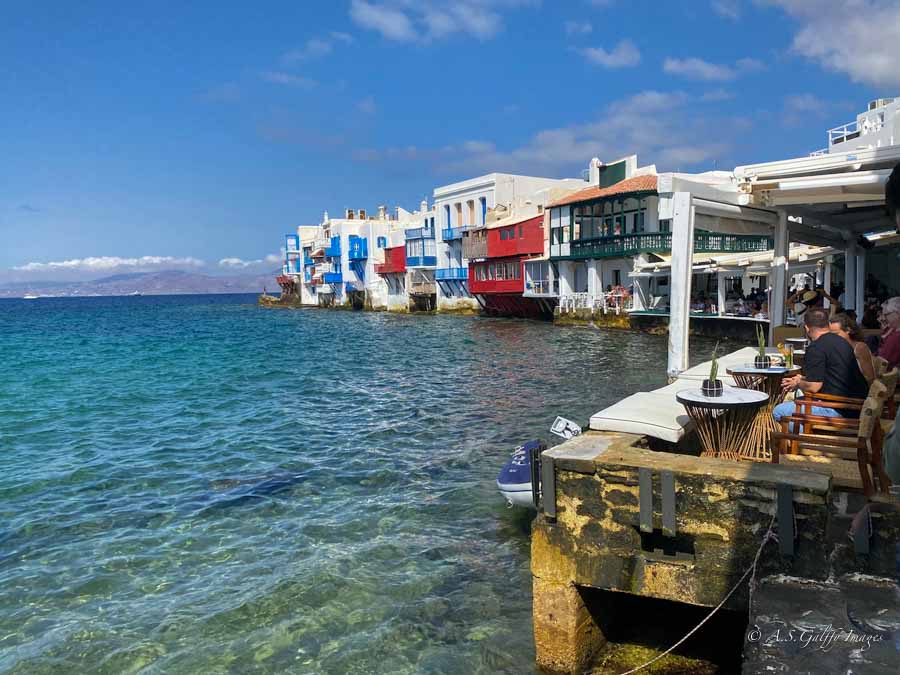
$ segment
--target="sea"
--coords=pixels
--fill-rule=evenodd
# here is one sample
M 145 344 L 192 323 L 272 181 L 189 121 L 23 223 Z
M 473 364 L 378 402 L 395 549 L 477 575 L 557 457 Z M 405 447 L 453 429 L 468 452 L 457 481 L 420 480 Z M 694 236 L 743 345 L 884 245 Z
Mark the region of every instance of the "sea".
M 495 487 L 496 474 L 515 446 L 532 438 L 555 442 L 548 429 L 558 414 L 586 425 L 591 414 L 629 394 L 665 385 L 666 337 L 509 319 L 259 308 L 252 294 L 0 300 L 0 671 L 11 673 L 529 673 L 534 669 L 528 539 L 533 512 L 507 506 Z M 694 339 L 694 362 L 706 358 L 713 344 Z

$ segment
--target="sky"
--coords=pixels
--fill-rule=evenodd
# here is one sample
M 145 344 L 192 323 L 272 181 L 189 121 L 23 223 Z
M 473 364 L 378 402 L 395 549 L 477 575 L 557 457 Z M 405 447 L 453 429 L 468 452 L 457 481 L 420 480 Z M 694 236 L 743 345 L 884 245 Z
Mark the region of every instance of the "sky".
M 854 120 L 872 98 L 900 95 L 900 1 L 887 0 L 365 0 L 155 3 L 85 0 L 75 3 L 5 3 L 0 36 L 0 281 L 96 277 L 126 271 L 188 269 L 212 274 L 277 270 L 285 233 L 350 207 L 373 211 L 380 203 L 413 210 L 435 187 L 496 170 L 554 177 L 579 177 L 593 155 L 606 161 L 637 152 L 639 161 L 664 170 L 700 171 L 803 155 L 826 145 L 826 129 Z

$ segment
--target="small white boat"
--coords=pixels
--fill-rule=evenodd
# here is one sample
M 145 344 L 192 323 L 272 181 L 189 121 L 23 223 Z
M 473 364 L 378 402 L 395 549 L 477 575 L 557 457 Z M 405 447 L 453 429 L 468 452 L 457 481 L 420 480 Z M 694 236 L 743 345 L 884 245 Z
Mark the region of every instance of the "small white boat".
M 36 295 L 29 295 L 31 294 L 23 296 L 23 299 L 30 300 L 37 299 L 41 297 L 42 296 Z
M 130 292 L 129 296 L 142 296 L 142 292 L 139 291 L 135 291 L 131 293 Z

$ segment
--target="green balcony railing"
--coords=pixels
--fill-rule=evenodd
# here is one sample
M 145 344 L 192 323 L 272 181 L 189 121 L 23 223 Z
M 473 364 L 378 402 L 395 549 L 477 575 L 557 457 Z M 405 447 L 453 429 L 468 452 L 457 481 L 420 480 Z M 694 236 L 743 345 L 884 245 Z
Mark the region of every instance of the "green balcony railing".
M 612 236 L 583 240 L 575 240 L 571 242 L 569 259 L 584 259 L 628 256 L 646 252 L 655 253 L 664 253 L 672 250 L 672 234 L 655 232 Z M 774 240 L 770 237 L 759 235 L 739 235 L 701 231 L 694 234 L 694 251 L 708 253 L 716 252 L 731 253 L 748 253 L 763 252 L 774 248 Z

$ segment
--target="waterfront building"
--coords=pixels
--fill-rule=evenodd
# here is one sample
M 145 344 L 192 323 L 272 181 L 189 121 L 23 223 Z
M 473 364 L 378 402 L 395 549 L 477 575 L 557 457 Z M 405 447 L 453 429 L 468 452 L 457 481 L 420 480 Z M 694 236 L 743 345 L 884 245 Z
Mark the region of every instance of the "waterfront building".
M 669 280 L 665 275 L 633 275 L 634 270 L 655 262 L 667 262 L 672 255 L 671 217 L 665 212 L 667 205 L 660 197 L 659 178 L 654 165 L 638 167 L 636 156 L 630 156 L 605 165 L 596 158 L 591 160 L 589 171 L 590 186 L 549 204 L 549 261 L 533 261 L 526 264 L 526 294 L 558 305 L 558 314 L 579 313 L 589 320 L 597 314 L 649 311 L 668 312 Z M 768 237 L 755 234 L 715 233 L 698 229 L 693 243 L 695 252 L 707 254 L 763 252 L 771 248 L 774 242 Z M 714 183 L 727 178 L 726 172 L 709 172 L 692 176 L 697 183 Z
M 325 212 L 322 223 L 314 228 L 298 228 L 297 234 L 286 235 L 285 260 L 282 276 L 279 280 L 283 290 L 287 287 L 281 281 L 290 280 L 288 288 L 292 297 L 302 305 L 319 306 L 350 306 L 356 308 L 387 309 L 390 295 L 388 284 L 383 276 L 376 272 L 376 267 L 384 263 L 387 244 L 407 227 L 417 222 L 421 216 L 398 207 L 395 214 L 389 213 L 386 206 L 380 206 L 376 215 L 370 215 L 364 210 L 347 209 L 343 218 L 332 218 Z
M 434 311 L 437 307 L 437 298 L 436 271 L 437 263 L 435 219 L 435 210 L 427 208 L 427 201 L 423 201 L 417 214 L 418 222 L 404 230 L 406 279 L 406 289 L 409 300 L 409 309 L 416 311 Z
M 470 260 L 468 267 L 469 288 L 484 313 L 494 316 L 506 316 L 532 318 L 553 318 L 553 307 L 541 298 L 526 294 L 526 288 L 525 265 L 534 259 L 540 259 L 545 255 L 546 241 L 547 211 L 541 206 L 533 204 L 509 213 L 503 205 L 488 211 L 485 227 L 473 231 L 473 236 L 466 242 Z M 542 201 L 549 201 L 558 196 L 561 190 L 555 189 L 552 196 L 545 191 L 539 194 Z
M 437 217 L 440 236 L 436 246 L 437 263 L 435 272 L 436 292 L 436 306 L 438 311 L 474 311 L 480 308 L 469 287 L 469 262 L 486 257 L 487 247 L 487 212 L 501 204 L 509 212 L 527 207 L 536 208 L 542 206 L 540 194 L 552 188 L 572 190 L 584 185 L 583 181 L 575 179 L 555 179 L 499 173 L 492 173 L 434 189 L 434 211 Z
M 871 102 L 855 122 L 828 131 L 828 146 L 803 157 L 738 167 L 717 185 L 701 184 L 689 177 L 672 174 L 660 180 L 660 195 L 665 194 L 672 234 L 671 297 L 668 367 L 670 377 L 688 369 L 688 343 L 695 249 L 689 245 L 700 227 L 734 231 L 753 229 L 774 238 L 774 254 L 768 276 L 769 296 L 770 342 L 775 343 L 803 328 L 788 326 L 787 298 L 788 282 L 792 274 L 791 257 L 792 244 L 831 247 L 840 253 L 833 255 L 829 271 L 823 270 L 823 282 L 827 291 L 835 273 L 844 281 L 844 306 L 863 316 L 868 289 L 897 288 L 899 275 L 896 261 L 900 246 L 891 239 L 872 236 L 896 229 L 885 211 L 884 186 L 892 169 L 900 160 L 900 99 L 881 99 Z

